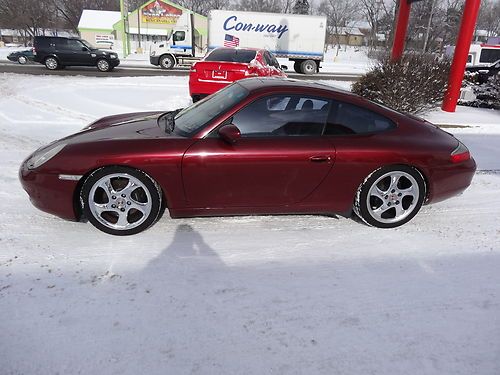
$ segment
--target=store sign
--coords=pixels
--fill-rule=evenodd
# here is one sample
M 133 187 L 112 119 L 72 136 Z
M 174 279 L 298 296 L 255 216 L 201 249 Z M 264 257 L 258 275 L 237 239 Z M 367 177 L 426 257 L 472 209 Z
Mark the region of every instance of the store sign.
M 156 0 L 142 8 L 142 22 L 147 23 L 175 24 L 180 15 L 182 15 L 182 10 L 170 5 L 165 3 L 160 0 Z
M 95 37 L 95 42 L 98 43 L 113 43 L 114 41 L 114 36 L 112 35 L 102 35 L 96 34 Z

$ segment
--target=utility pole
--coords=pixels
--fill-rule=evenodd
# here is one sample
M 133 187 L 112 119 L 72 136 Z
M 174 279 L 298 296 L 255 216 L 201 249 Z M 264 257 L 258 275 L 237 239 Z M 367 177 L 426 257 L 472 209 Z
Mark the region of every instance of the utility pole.
M 128 26 L 128 9 L 125 8 L 124 4 L 124 0 L 120 0 L 121 24 L 122 22 L 122 37 L 123 53 L 124 57 L 128 56 L 130 54 L 130 50 L 129 37 L 127 30 Z
M 431 6 L 430 14 L 427 26 L 426 33 L 424 40 L 423 51 L 425 54 L 427 47 L 427 45 L 431 27 L 432 20 L 434 12 L 436 1 L 437 0 L 430 0 L 432 1 Z

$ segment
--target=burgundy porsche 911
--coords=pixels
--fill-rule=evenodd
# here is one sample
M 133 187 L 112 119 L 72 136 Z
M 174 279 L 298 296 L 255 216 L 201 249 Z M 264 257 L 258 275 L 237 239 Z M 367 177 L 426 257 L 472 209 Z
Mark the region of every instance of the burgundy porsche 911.
M 24 161 L 20 169 L 20 179 L 33 204 L 42 210 L 69 220 L 88 220 L 101 231 L 117 235 L 129 235 L 143 231 L 155 223 L 166 208 L 173 218 L 200 216 L 267 214 L 338 214 L 348 217 L 354 212 L 367 224 L 383 228 L 391 228 L 404 224 L 416 215 L 423 204 L 440 201 L 460 193 L 470 185 L 476 166 L 467 148 L 454 137 L 426 121 L 390 110 L 353 94 L 318 84 L 271 78 L 251 78 L 236 82 L 190 107 L 179 111 L 135 113 L 105 117 L 91 124 L 78 133 L 57 141 L 36 151 Z

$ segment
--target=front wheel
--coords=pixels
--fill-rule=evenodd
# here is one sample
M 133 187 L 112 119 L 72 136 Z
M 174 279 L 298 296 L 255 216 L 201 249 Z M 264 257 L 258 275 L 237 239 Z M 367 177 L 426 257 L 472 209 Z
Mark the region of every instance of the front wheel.
M 81 200 L 83 204 L 83 213 L 94 226 L 105 233 L 116 235 L 130 235 L 138 233 L 152 226 L 159 217 L 162 207 L 162 196 L 160 188 L 156 182 L 145 173 L 135 169 L 117 166 L 101 168 L 95 171 L 84 182 L 81 192 Z
M 381 228 L 393 228 L 404 224 L 411 220 L 417 213 L 422 206 L 425 195 L 425 183 L 423 177 L 416 169 L 404 165 L 400 166 L 388 167 L 381 168 L 373 173 L 362 183 L 357 192 L 354 204 L 354 211 L 363 221 L 369 225 Z
M 98 70 L 102 72 L 107 72 L 111 70 L 111 67 L 109 63 L 106 59 L 99 59 L 96 65 Z
M 296 73 L 300 73 L 300 74 L 302 73 L 301 66 L 301 61 L 295 61 L 294 64 L 294 69 Z
M 161 68 L 166 69 L 172 69 L 175 65 L 175 61 L 173 57 L 169 55 L 165 55 L 161 57 L 159 61 L 160 65 Z

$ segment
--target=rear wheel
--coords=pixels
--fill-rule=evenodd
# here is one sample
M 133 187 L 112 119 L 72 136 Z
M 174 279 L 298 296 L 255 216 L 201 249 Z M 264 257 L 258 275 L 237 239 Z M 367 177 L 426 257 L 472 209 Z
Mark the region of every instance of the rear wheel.
M 160 65 L 161 68 L 166 69 L 171 69 L 175 66 L 175 62 L 173 57 L 169 55 L 165 55 L 161 57 L 159 61 Z
M 425 195 L 425 183 L 423 178 L 419 172 L 413 168 L 406 166 L 395 166 L 382 168 L 374 172 L 362 183 L 357 192 L 354 205 L 354 211 L 364 222 L 370 225 L 381 228 L 393 228 L 404 224 L 412 219 L 417 213 L 422 206 Z
M 304 60 L 306 61 L 302 61 L 300 66 L 301 70 L 301 72 L 307 75 L 316 73 L 317 71 L 317 65 L 315 61 L 313 60 Z
M 131 168 L 117 166 L 102 168 L 95 171 L 84 182 L 81 193 L 84 214 L 95 227 L 104 232 L 115 235 L 130 235 L 138 233 L 148 228 L 156 222 L 162 209 L 162 196 L 161 191 L 157 183 L 145 173 Z
M 295 61 L 294 64 L 294 69 L 296 73 L 302 73 L 301 66 L 301 61 Z
M 102 72 L 107 72 L 111 70 L 111 67 L 109 63 L 106 59 L 99 59 L 96 64 L 98 70 Z
M 18 63 L 23 65 L 27 63 L 28 61 L 27 57 L 23 55 L 20 55 L 18 58 Z
M 59 67 L 59 63 L 57 59 L 53 57 L 47 57 L 44 63 L 47 69 L 52 70 L 57 70 Z

